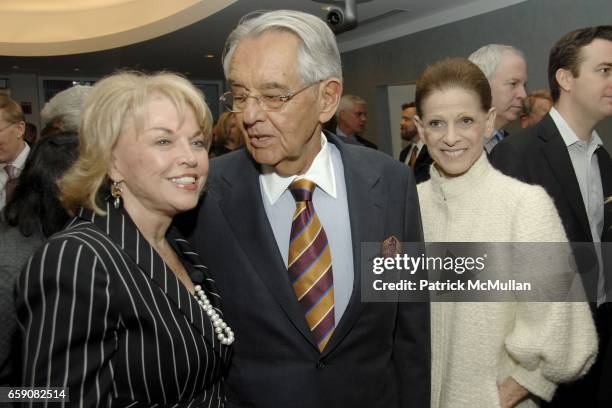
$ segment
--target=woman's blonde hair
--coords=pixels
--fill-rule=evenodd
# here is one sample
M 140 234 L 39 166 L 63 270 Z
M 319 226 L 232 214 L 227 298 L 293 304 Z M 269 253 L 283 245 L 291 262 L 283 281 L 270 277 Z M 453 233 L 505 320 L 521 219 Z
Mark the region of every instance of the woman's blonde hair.
M 93 88 L 84 105 L 79 129 L 80 153 L 77 161 L 58 182 L 61 202 L 73 214 L 81 206 L 91 209 L 100 214 L 105 214 L 100 207 L 100 193 L 108 189 L 109 180 L 107 174 L 112 152 L 128 120 L 132 120 L 138 133 L 142 133 L 147 110 L 147 104 L 154 96 L 162 96 L 168 98 L 178 111 L 179 120 L 183 121 L 186 114 L 186 108 L 192 108 L 199 126 L 210 144 L 212 117 L 210 111 L 205 103 L 203 94 L 185 78 L 176 74 L 163 72 L 150 75 L 138 72 L 123 72 L 102 79 Z

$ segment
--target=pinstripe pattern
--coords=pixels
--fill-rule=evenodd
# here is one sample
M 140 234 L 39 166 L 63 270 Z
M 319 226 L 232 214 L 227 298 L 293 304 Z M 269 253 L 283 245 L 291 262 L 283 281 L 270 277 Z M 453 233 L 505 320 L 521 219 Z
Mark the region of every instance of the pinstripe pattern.
M 224 401 L 221 384 L 229 363 L 231 348 L 221 345 L 214 334 L 212 323 L 197 303 L 159 256 L 146 241 L 126 214 L 107 205 L 107 216 L 102 217 L 84 208 L 66 230 L 52 237 L 47 244 L 32 257 L 18 283 L 17 311 L 22 333 L 23 385 L 69 387 L 71 406 L 143 407 L 166 406 L 221 407 Z M 195 283 L 202 285 L 210 300 L 221 316 L 219 295 L 205 267 L 186 241 L 172 228 L 167 236 Z

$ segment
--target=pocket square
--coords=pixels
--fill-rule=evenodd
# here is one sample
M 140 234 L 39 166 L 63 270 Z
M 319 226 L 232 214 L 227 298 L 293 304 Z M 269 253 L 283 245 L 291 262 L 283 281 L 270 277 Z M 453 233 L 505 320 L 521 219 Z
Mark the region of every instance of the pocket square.
M 383 241 L 382 246 L 382 253 L 383 257 L 387 258 L 391 257 L 392 258 L 401 253 L 401 243 L 398 238 L 392 235 Z

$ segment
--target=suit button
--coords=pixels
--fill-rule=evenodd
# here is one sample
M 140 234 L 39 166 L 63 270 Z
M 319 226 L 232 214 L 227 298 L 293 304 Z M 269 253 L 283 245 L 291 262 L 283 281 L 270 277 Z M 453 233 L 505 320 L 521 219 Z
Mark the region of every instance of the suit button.
M 321 360 L 317 362 L 316 367 L 316 368 L 320 370 L 326 368 L 326 364 L 324 360 Z

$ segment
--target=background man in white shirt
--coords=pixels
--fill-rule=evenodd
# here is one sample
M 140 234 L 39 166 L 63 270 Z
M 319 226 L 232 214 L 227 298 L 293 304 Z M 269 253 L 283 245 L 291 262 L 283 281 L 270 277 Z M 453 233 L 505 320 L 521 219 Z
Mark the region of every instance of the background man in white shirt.
M 554 201 L 570 242 L 612 242 L 612 205 L 607 199 L 612 196 L 612 162 L 594 128 L 601 120 L 612 116 L 612 25 L 581 29 L 568 33 L 553 46 L 549 56 L 548 77 L 554 106 L 541 122 L 506 139 L 496 146 L 490 157 L 492 163 L 503 172 L 526 182 L 543 186 Z M 585 281 L 585 287 L 593 303 L 595 321 L 600 339 L 598 359 L 585 378 L 570 386 L 560 388 L 551 405 L 555 407 L 612 407 L 612 345 L 610 335 L 612 328 L 612 286 L 609 263 L 603 269 L 594 262 L 592 278 Z

